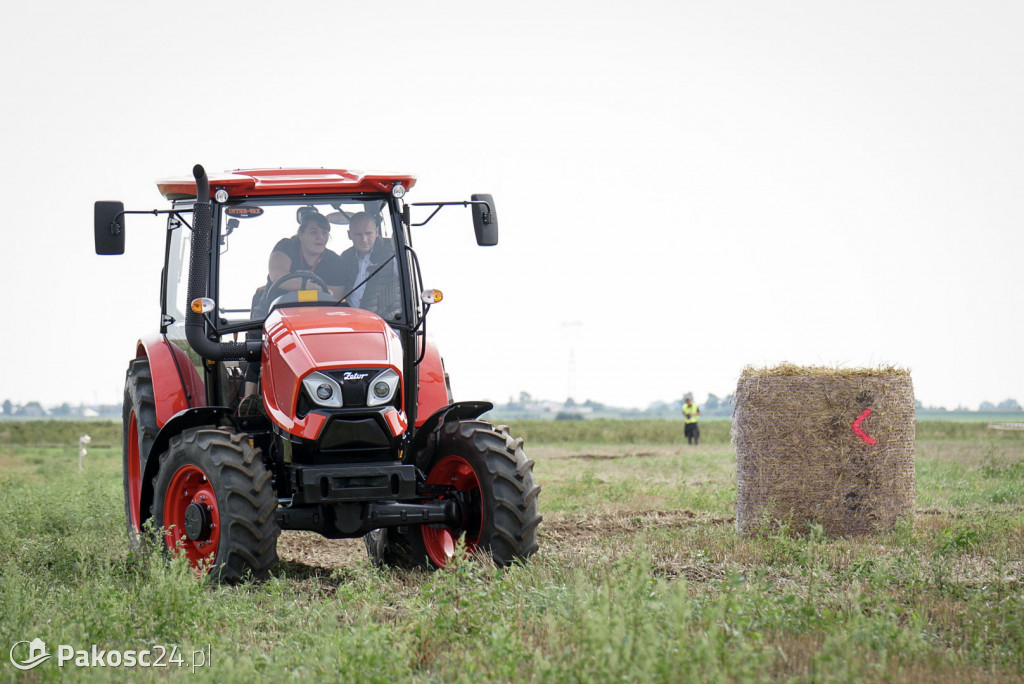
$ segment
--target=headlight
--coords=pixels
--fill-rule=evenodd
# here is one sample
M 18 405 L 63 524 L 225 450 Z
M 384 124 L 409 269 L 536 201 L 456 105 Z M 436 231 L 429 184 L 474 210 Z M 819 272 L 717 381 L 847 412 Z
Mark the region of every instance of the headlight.
M 390 403 L 394 398 L 398 388 L 400 379 L 398 373 L 391 369 L 387 369 L 375 377 L 369 384 L 369 388 L 367 396 L 367 406 L 377 406 Z
M 339 408 L 343 406 L 342 389 L 337 381 L 325 374 L 318 372 L 313 372 L 303 380 L 303 385 L 309 398 L 314 403 L 320 406 L 330 408 Z

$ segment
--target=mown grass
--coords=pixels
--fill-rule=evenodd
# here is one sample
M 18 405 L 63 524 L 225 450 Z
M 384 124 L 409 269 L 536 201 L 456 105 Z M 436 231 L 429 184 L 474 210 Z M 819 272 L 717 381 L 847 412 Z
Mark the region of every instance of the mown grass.
M 515 431 L 531 443 L 620 444 L 677 444 L 683 441 L 683 422 L 679 420 L 633 420 L 597 419 L 582 421 L 522 421 L 511 423 Z M 1019 431 L 989 429 L 984 421 L 945 421 L 929 420 L 916 423 L 916 437 L 918 441 L 939 440 L 945 441 L 1002 442 L 1018 443 L 1022 437 Z M 730 443 L 731 420 L 725 419 L 711 419 L 700 421 L 700 442 L 709 445 L 726 445 Z
M 0 646 L 40 637 L 53 649 L 58 644 L 124 650 L 176 644 L 183 652 L 212 648 L 212 664 L 191 673 L 186 669 L 59 668 L 51 659 L 24 676 L 2 656 L 0 678 L 9 681 L 146 681 L 185 678 L 206 681 L 539 681 L 568 682 L 655 681 L 1021 681 L 1024 669 L 1024 436 L 933 432 L 917 444 L 917 515 L 890 531 L 855 539 L 828 539 L 817 528 L 802 537 L 780 530 L 757 537 L 735 533 L 735 457 L 726 440 L 689 447 L 680 444 L 681 423 L 602 425 L 592 428 L 587 439 L 547 438 L 533 424 L 521 425 L 542 492 L 541 551 L 530 564 L 501 571 L 484 561 L 459 562 L 441 573 L 378 571 L 362 559 L 340 566 L 290 561 L 266 583 L 226 588 L 198 582 L 182 563 L 128 552 L 123 526 L 118 435 L 88 452 L 84 471 L 77 470 L 77 424 L 54 446 L 52 425 L 20 442 L 0 441 Z

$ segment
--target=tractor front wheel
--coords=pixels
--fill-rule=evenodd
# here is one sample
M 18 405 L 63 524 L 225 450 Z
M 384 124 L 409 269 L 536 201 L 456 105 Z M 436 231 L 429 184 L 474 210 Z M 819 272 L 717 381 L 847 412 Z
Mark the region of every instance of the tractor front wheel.
M 270 473 L 263 464 L 260 450 L 251 446 L 246 435 L 224 428 L 205 427 L 186 430 L 171 440 L 169 450 L 161 456 L 160 468 L 155 483 L 154 514 L 156 524 L 162 531 L 166 548 L 172 553 L 184 555 L 197 572 L 231 584 L 247 578 L 264 579 L 278 560 L 276 544 L 280 531 L 276 518 L 277 500 L 273 491 Z
M 527 559 L 537 551 L 537 529 L 541 519 L 537 498 L 540 490 L 532 475 L 533 461 L 526 459 L 521 440 L 512 438 L 506 426 L 496 427 L 484 420 L 447 422 L 440 430 L 436 451 L 427 469 L 427 485 L 450 488 L 448 496 L 459 500 L 463 519 L 458 526 L 426 525 L 377 530 L 366 535 L 366 545 L 371 559 L 378 565 L 445 567 L 455 551 L 456 541 L 463 534 L 466 553 L 472 553 L 478 549 L 489 553 L 498 567 Z

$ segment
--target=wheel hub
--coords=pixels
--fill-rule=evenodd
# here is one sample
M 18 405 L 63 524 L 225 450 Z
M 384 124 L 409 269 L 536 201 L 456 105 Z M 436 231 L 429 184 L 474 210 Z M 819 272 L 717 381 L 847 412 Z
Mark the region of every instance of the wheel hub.
M 446 525 L 437 526 L 423 525 L 421 531 L 427 554 L 433 563 L 439 567 L 444 567 L 455 551 L 455 540 L 460 534 L 465 533 L 466 553 L 471 553 L 475 550 L 480 537 L 482 516 L 480 485 L 480 481 L 472 467 L 463 457 L 455 455 L 449 455 L 444 457 L 432 467 L 427 478 L 427 484 L 448 487 L 453 501 L 458 505 L 460 523 L 454 527 Z
M 184 515 L 184 529 L 186 537 L 192 541 L 204 541 L 210 538 L 210 534 L 212 521 L 211 508 L 205 504 L 197 502 L 192 502 L 186 509 Z

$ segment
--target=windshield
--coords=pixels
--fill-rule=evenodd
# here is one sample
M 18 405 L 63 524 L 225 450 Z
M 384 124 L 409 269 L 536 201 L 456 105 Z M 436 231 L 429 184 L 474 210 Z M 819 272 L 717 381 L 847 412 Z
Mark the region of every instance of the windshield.
M 215 298 L 220 319 L 230 325 L 263 319 L 274 304 L 288 299 L 287 295 L 298 290 L 316 289 L 333 299 L 344 298 L 349 306 L 373 311 L 392 324 L 405 323 L 392 224 L 386 200 L 359 198 L 315 198 L 301 203 L 270 200 L 252 200 L 220 206 L 219 284 Z

